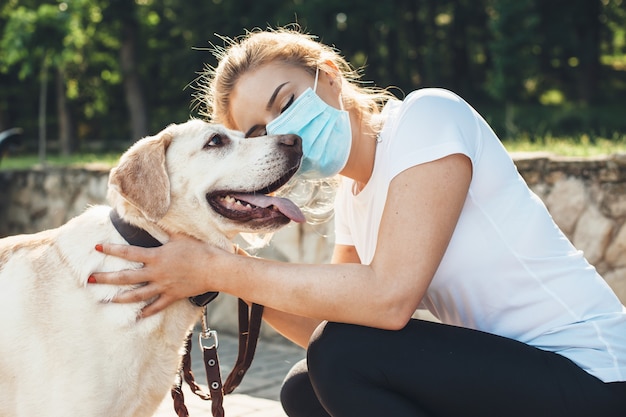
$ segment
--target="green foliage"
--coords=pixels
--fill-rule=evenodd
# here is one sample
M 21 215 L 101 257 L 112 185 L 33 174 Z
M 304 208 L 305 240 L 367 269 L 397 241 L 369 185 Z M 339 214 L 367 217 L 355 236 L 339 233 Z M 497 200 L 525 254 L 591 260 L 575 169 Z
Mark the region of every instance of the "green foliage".
M 535 0 L 500 0 L 490 2 L 488 9 L 491 18 L 489 26 L 492 34 L 492 40 L 490 44 L 490 51 L 493 58 L 493 64 L 490 82 L 487 87 L 488 92 L 501 102 L 519 101 L 524 98 L 523 82 L 533 74 L 537 72 L 537 64 L 532 48 L 536 44 L 536 32 L 539 22 L 539 16 L 535 8 Z
M 15 126 L 23 126 L 28 149 L 33 149 L 37 134 L 37 99 L 40 89 L 40 75 L 49 69 L 48 136 L 54 140 L 62 123 L 55 84 L 62 79 L 62 89 L 79 149 L 87 149 L 93 140 L 110 144 L 111 149 L 121 141 L 133 142 L 125 72 L 121 64 L 130 21 L 136 36 L 133 67 L 139 76 L 139 85 L 149 117 L 149 130 L 155 132 L 172 122 L 181 122 L 196 114 L 191 106 L 194 78 L 205 65 L 216 65 L 209 48 L 224 44 L 219 36 L 235 37 L 248 30 L 298 23 L 305 31 L 318 35 L 321 41 L 336 46 L 363 75 L 364 79 L 380 86 L 392 86 L 399 97 L 417 88 L 431 86 L 449 88 L 461 94 L 487 117 L 502 136 L 536 138 L 557 135 L 613 138 L 626 132 L 621 113 L 614 109 L 625 108 L 626 76 L 626 11 L 624 0 L 398 0 L 372 2 L 368 0 L 211 0 L 192 3 L 173 0 L 6 0 L 0 10 L 0 130 Z
M 575 142 L 585 136 L 592 142 L 597 138 L 620 141 L 626 138 L 626 120 L 623 116 L 623 107 L 611 104 L 591 106 L 567 103 L 560 106 L 522 105 L 516 107 L 514 122 L 516 131 L 512 132 L 505 124 L 505 109 L 501 107 L 487 106 L 477 108 L 485 116 L 487 120 L 501 139 L 508 141 L 523 140 L 540 143 L 546 138 L 555 137 L 561 138 L 566 137 Z
M 58 60 L 57 56 L 63 55 L 63 50 L 58 49 L 62 42 L 67 20 L 54 6 L 44 4 L 35 9 L 29 9 L 23 6 L 17 6 L 12 12 L 6 25 L 0 45 L 0 67 L 5 73 L 14 65 L 20 66 L 19 77 L 23 79 L 37 72 L 38 68 L 47 64 L 49 59 Z

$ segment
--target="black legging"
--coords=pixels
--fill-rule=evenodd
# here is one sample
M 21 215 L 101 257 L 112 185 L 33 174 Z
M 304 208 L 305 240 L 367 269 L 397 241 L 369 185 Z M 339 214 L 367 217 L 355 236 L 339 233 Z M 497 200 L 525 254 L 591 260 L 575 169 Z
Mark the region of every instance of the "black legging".
M 388 331 L 353 325 L 329 323 L 318 328 L 309 347 L 306 360 L 295 365 L 286 378 L 281 391 L 281 402 L 289 417 L 347 416 L 438 417 L 596 417 L 626 417 L 626 382 L 604 383 L 580 368 L 570 360 L 558 354 L 541 350 L 517 341 L 474 330 L 412 319 L 401 331 Z

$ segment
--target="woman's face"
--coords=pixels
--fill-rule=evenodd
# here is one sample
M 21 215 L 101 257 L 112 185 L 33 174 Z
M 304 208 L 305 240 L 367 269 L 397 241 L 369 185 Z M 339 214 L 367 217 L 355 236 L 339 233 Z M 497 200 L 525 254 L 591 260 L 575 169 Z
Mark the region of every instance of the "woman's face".
M 246 137 L 253 137 L 266 134 L 265 126 L 288 108 L 300 94 L 308 88 L 313 88 L 315 77 L 302 68 L 289 64 L 276 62 L 267 64 L 243 74 L 236 83 L 231 94 L 230 103 L 230 110 L 235 126 L 228 127 L 238 130 L 243 131 Z M 316 93 L 330 105 L 339 109 L 340 83 L 332 81 L 334 76 L 320 70 Z

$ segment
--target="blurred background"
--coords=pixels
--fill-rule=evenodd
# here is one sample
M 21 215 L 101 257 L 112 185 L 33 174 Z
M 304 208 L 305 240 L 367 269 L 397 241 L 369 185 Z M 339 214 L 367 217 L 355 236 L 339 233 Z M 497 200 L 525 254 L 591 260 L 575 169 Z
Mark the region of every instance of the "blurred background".
M 191 1 L 169 0 L 0 0 L 0 131 L 16 127 L 23 128 L 23 148 L 36 151 L 38 144 L 46 143 L 50 151 L 66 155 L 76 152 L 121 150 L 136 139 L 199 114 L 192 104 L 194 80 L 205 66 L 217 63 L 211 52 L 212 45 L 223 46 L 222 36 L 235 37 L 247 30 L 296 24 L 323 42 L 335 46 L 363 75 L 363 79 L 382 87 L 394 86 L 392 92 L 400 98 L 416 88 L 437 86 L 450 89 L 462 95 L 487 118 L 501 138 L 539 140 L 547 135 L 624 140 L 626 127 L 626 0 L 201 0 Z

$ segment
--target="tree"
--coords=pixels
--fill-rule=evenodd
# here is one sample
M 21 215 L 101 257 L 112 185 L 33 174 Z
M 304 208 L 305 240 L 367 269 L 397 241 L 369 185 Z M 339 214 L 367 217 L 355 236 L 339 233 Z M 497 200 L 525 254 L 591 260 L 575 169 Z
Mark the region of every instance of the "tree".
M 515 104 L 526 97 L 524 82 L 537 73 L 537 61 L 533 48 L 536 43 L 536 30 L 540 19 L 536 9 L 534 0 L 492 0 L 488 6 L 488 12 L 490 16 L 489 26 L 492 36 L 492 40 L 489 46 L 492 62 L 492 66 L 489 83 L 487 87 L 488 92 L 498 101 L 505 105 L 505 125 L 510 135 L 516 133 L 515 120 Z
M 115 26 L 118 28 L 118 36 L 121 41 L 119 53 L 119 59 L 124 87 L 126 102 L 130 114 L 132 137 L 138 139 L 149 134 L 147 107 L 139 72 L 139 63 L 137 59 L 138 39 L 138 32 L 140 27 L 140 23 L 138 19 L 135 3 L 127 0 L 110 0 L 109 8 L 107 9 L 108 13 L 113 14 L 117 21 Z
M 47 0 L 6 0 L 0 8 L 0 126 L 22 126 L 26 143 L 37 136 L 38 125 L 41 137 L 57 135 L 64 154 L 95 139 L 116 150 L 143 135 L 162 129 L 166 124 L 185 121 L 196 109 L 191 107 L 194 79 L 205 64 L 216 65 L 209 44 L 223 45 L 217 34 L 233 38 L 248 30 L 299 23 L 305 31 L 317 35 L 322 42 L 336 46 L 363 75 L 363 79 L 382 87 L 392 86 L 399 97 L 418 87 L 433 86 L 450 88 L 480 106 L 500 128 L 500 109 L 504 107 L 510 132 L 521 124 L 522 105 L 540 103 L 553 92 L 562 95 L 561 107 L 582 103 L 601 104 L 609 99 L 618 104 L 623 102 L 626 47 L 624 28 L 626 13 L 623 0 L 390 0 L 385 2 L 316 0 L 214 0 L 190 5 L 176 0 Z M 37 102 L 41 110 L 37 121 Z
M 49 71 L 51 67 L 62 72 L 66 55 L 60 49 L 58 45 L 62 45 L 67 25 L 66 15 L 59 12 L 58 8 L 52 5 L 41 5 L 35 9 L 19 6 L 14 8 L 6 25 L 0 46 L 0 59 L 4 70 L 15 65 L 20 67 L 19 74 L 22 79 L 34 73 L 38 73 L 40 84 L 39 107 L 39 150 L 40 162 L 45 162 L 46 152 L 46 129 L 48 82 Z
M 75 146 L 74 134 L 75 128 L 70 101 L 78 99 L 90 79 L 84 75 L 88 72 L 87 60 L 93 56 L 87 52 L 95 40 L 96 27 L 99 22 L 98 5 L 92 0 L 75 0 L 70 3 L 47 4 L 39 5 L 35 2 L 13 0 L 2 10 L 2 15 L 7 16 L 7 20 L 0 45 L 0 69 L 7 73 L 12 67 L 18 68 L 19 78 L 24 81 L 34 76 L 39 79 L 39 150 L 41 162 L 45 160 L 48 117 L 48 86 L 50 78 L 54 80 L 57 116 L 58 136 L 61 154 L 69 155 Z

